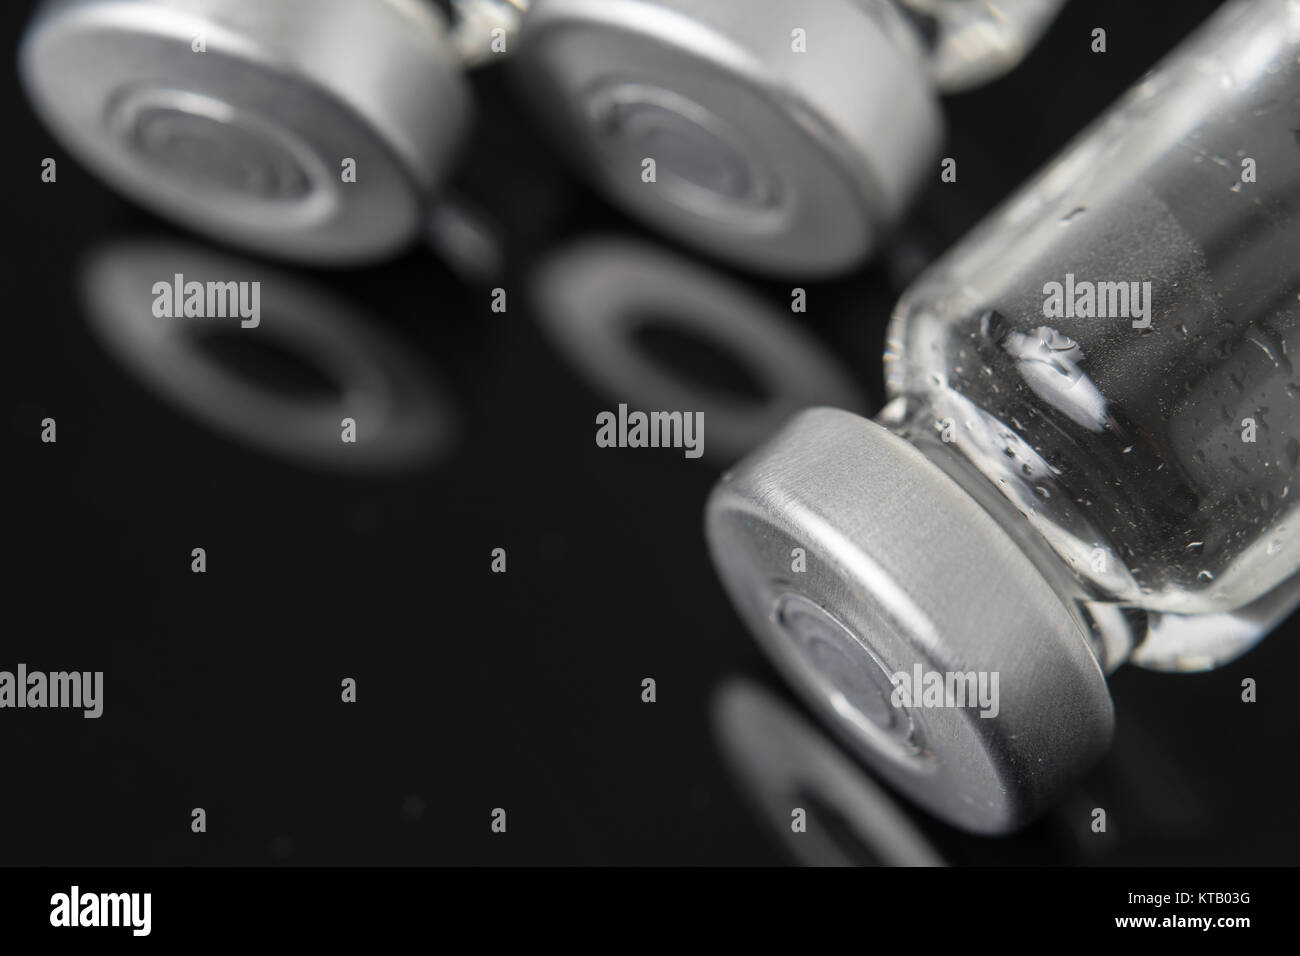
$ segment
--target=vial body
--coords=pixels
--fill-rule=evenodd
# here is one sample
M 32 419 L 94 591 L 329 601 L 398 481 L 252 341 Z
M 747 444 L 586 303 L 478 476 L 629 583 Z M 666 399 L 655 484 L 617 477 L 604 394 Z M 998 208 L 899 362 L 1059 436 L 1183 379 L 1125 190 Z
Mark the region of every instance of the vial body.
M 886 357 L 890 403 L 877 420 L 910 441 L 1004 522 L 1091 629 L 1104 669 L 1129 660 L 1155 668 L 1185 670 L 1215 666 L 1247 649 L 1300 601 L 1300 470 L 1300 375 L 1293 366 L 1300 336 L 1300 4 L 1291 0 L 1230 3 L 1074 141 L 1067 150 L 923 275 L 900 301 L 891 323 Z
M 1116 722 L 1106 674 L 1126 660 L 1169 671 L 1212 668 L 1249 648 L 1299 602 L 1296 496 L 1300 386 L 1292 366 L 1300 308 L 1300 1 L 1238 0 L 1219 11 L 1047 167 L 917 280 L 894 311 L 886 356 L 889 403 L 874 420 L 827 408 L 804 411 L 722 477 L 709 499 L 704 525 L 715 566 L 732 602 L 773 662 L 834 732 L 887 781 L 939 817 L 974 833 L 1005 833 L 1043 813 L 1108 747 Z

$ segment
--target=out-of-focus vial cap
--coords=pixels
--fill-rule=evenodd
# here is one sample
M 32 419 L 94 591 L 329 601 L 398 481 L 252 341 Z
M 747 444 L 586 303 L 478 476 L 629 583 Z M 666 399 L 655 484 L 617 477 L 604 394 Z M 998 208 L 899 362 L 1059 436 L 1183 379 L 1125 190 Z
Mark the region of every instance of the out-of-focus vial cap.
M 1080 622 L 1011 533 L 972 495 L 914 446 L 873 421 L 830 408 L 805 411 L 725 476 L 710 497 L 706 522 L 712 557 L 731 599 L 771 659 L 831 728 L 884 779 L 935 815 L 972 833 L 1003 833 L 1019 828 L 1044 811 L 1108 746 L 1115 718 L 1106 679 Z
M 443 0 L 449 4 L 454 16 L 452 40 L 463 63 L 468 67 L 480 66 L 514 53 L 516 39 L 520 31 L 523 15 L 529 7 L 529 0 Z
M 565 146 L 615 201 L 669 235 L 712 255 L 759 272 L 807 275 L 843 272 L 866 256 L 903 211 L 930 168 L 941 134 L 941 120 L 920 35 L 899 10 L 886 0 L 811 0 L 805 3 L 754 3 L 750 0 L 532 0 L 516 61 L 522 88 Z
M 422 224 L 424 202 L 445 177 L 470 116 L 469 94 L 446 18 L 435 5 L 421 0 L 275 0 L 50 0 L 38 10 L 21 44 L 20 72 L 33 107 L 65 147 L 112 186 L 158 214 L 219 240 L 285 259 L 321 264 L 363 262 L 389 255 L 416 236 Z
M 901 8 L 916 22 L 927 42 L 931 79 L 939 91 L 946 94 L 965 91 L 991 81 L 1016 67 L 1037 42 L 1064 4 L 1064 0 L 897 0 Z

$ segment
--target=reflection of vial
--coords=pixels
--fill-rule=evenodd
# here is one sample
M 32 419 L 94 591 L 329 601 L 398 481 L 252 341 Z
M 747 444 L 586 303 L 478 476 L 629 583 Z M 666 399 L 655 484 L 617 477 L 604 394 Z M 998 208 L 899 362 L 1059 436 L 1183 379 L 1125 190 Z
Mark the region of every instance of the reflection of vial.
M 591 236 L 548 254 L 530 281 L 538 321 L 552 343 L 591 383 L 612 397 L 650 408 L 697 410 L 708 423 L 709 437 L 702 454 L 730 462 L 768 437 L 797 410 L 823 405 L 862 411 L 866 403 L 833 354 L 826 351 L 779 306 L 736 281 L 697 262 L 646 243 L 616 236 Z
M 995 4 L 969 0 L 896 0 L 900 8 L 918 24 L 926 41 L 930 76 L 938 89 L 946 94 L 964 91 L 994 79 L 1018 65 L 1044 32 L 1063 4 L 1064 0 L 1000 0 Z
M 374 317 L 345 303 L 309 281 L 274 271 L 261 263 L 239 259 L 172 239 L 117 240 L 93 251 L 78 272 L 88 324 L 106 350 L 163 401 L 228 436 L 286 460 L 319 470 L 385 473 L 421 467 L 447 453 L 458 428 L 454 405 L 423 362 L 386 337 Z M 178 275 L 203 283 L 237 275 L 259 275 L 259 307 L 265 318 L 253 334 L 223 316 L 188 316 L 182 321 L 159 321 L 153 311 L 153 286 L 158 277 Z M 340 421 L 354 415 L 364 421 L 364 442 L 340 442 Z
M 1300 336 L 1300 2 L 1258 0 L 1227 5 L 1051 164 L 916 282 L 895 310 L 886 358 L 891 403 L 874 422 L 836 412 L 808 412 L 732 473 L 711 499 L 708 532 L 731 595 L 789 675 L 888 777 L 934 811 L 969 829 L 998 832 L 1025 822 L 1106 745 L 1114 718 L 1103 674 L 1127 660 L 1170 671 L 1209 668 L 1246 650 L 1300 601 L 1300 485 L 1300 377 L 1292 366 Z M 987 719 L 976 709 L 901 698 L 900 675 L 996 674 L 1000 699 Z M 791 570 L 791 550 L 805 549 L 806 571 Z
M 945 860 L 901 805 L 812 724 L 761 685 L 733 677 L 715 691 L 711 707 L 714 732 L 724 758 L 746 797 L 775 837 L 797 863 L 812 866 L 944 866 Z
M 935 89 L 963 88 L 1013 66 L 1059 5 L 1061 0 L 1023 0 L 1008 4 L 914 2 L 903 8 L 888 0 L 810 0 L 806 2 L 755 3 L 751 0 L 533 0 L 525 17 L 518 68 L 523 91 L 577 163 L 615 202 L 684 243 L 753 271 L 825 275 L 849 268 L 874 249 L 937 167 L 942 122 Z

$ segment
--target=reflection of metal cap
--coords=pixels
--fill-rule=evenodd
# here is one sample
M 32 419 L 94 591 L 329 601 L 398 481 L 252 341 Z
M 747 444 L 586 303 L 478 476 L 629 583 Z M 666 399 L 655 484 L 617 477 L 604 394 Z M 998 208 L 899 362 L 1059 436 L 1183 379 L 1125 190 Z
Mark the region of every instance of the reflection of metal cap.
M 709 431 L 704 454 L 733 461 L 769 436 L 797 410 L 827 404 L 858 410 L 866 401 L 833 355 L 771 303 L 732 279 L 696 262 L 650 244 L 611 236 L 591 238 L 557 251 L 542 262 L 532 283 L 538 318 L 554 344 L 605 393 L 646 408 L 691 410 L 703 413 Z M 687 375 L 667 361 L 651 347 L 656 340 L 682 346 L 715 361 L 699 363 L 710 372 L 734 372 L 734 378 Z
M 797 861 L 809 865 L 943 866 L 945 862 L 898 801 L 870 778 L 824 734 L 758 684 L 732 677 L 715 692 L 712 704 L 713 726 L 724 755 L 751 801 Z M 807 814 L 806 829 L 796 833 L 791 826 L 791 812 L 797 807 Z
M 306 281 L 272 270 L 260 262 L 232 257 L 171 239 L 118 240 L 92 252 L 80 271 L 81 292 L 89 324 L 105 348 L 160 398 L 228 436 L 307 467 L 364 473 L 388 473 L 424 466 L 447 452 L 457 429 L 455 409 L 424 363 L 385 336 L 376 320 Z M 157 281 L 169 288 L 177 275 L 194 283 L 257 284 L 258 326 L 245 329 L 239 317 L 191 316 L 160 318 L 154 313 Z M 340 441 L 340 422 L 347 416 L 358 424 L 357 442 Z
M 1114 719 L 1105 679 L 1079 623 L 1029 559 L 990 514 L 917 449 L 870 420 L 826 408 L 803 413 L 729 474 L 712 493 L 706 525 L 715 563 L 734 602 L 771 657 L 812 705 L 889 781 L 938 816 L 974 832 L 1005 832 L 1027 823 L 1106 748 Z M 803 548 L 806 570 L 797 570 L 795 548 Z
M 872 249 L 880 231 L 896 219 L 930 167 L 942 124 L 912 27 L 884 0 L 818 0 L 809 3 L 755 4 L 750 0 L 534 0 L 526 20 L 518 61 L 524 87 L 566 144 L 616 200 L 672 235 L 713 254 L 755 269 L 793 273 L 831 273 L 851 266 Z M 647 182 L 646 159 L 654 159 L 654 182 Z
M 431 6 L 405 0 L 278 0 L 273 4 L 235 0 L 55 0 L 42 7 L 23 41 L 20 70 L 36 110 L 69 149 L 111 184 L 156 212 L 219 239 L 288 259 L 316 262 L 356 261 L 380 257 L 414 237 L 420 224 L 420 202 L 442 180 L 468 118 L 468 94 L 441 15 Z M 355 182 L 344 182 L 344 161 L 355 160 Z

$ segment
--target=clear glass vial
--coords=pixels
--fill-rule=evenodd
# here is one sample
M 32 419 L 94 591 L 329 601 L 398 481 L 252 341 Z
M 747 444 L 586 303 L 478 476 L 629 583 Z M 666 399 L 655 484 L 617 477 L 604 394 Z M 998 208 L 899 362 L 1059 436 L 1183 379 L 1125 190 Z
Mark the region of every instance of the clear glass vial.
M 890 403 L 874 421 L 824 409 L 806 413 L 725 477 L 710 501 L 707 523 L 715 561 L 734 601 L 786 675 L 881 773 L 932 811 L 969 830 L 998 833 L 1026 823 L 1107 746 L 1114 718 L 1104 675 L 1126 661 L 1164 670 L 1208 669 L 1244 652 L 1300 602 L 1300 376 L 1294 368 L 1300 301 L 1300 1 L 1248 0 L 1225 6 L 1008 201 L 917 280 L 894 311 L 886 357 Z M 1000 704 L 994 717 L 971 707 L 898 705 L 896 674 L 997 673 Z

